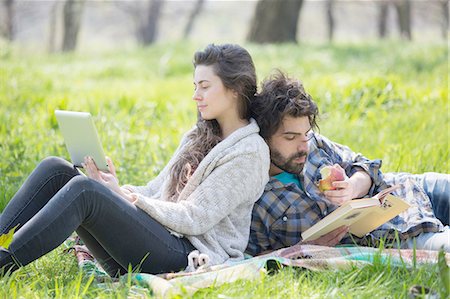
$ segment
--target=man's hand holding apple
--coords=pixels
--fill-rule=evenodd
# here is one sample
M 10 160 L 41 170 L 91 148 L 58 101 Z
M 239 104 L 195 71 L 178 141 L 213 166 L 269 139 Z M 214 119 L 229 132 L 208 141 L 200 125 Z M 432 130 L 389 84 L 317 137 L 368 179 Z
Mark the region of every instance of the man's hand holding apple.
M 352 199 L 361 197 L 367 194 L 371 185 L 371 178 L 365 171 L 361 170 L 357 172 L 349 178 L 347 177 L 343 168 L 339 164 L 335 164 L 332 166 L 326 166 L 320 170 L 322 178 L 319 182 L 319 188 L 323 193 L 327 199 L 339 206 L 345 202 Z

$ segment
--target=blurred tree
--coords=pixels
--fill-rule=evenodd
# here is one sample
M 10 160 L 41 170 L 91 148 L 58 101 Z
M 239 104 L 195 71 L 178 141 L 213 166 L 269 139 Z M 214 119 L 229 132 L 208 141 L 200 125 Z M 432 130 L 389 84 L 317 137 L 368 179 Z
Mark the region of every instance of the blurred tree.
M 397 22 L 401 37 L 405 39 L 412 40 L 411 21 L 411 4 L 410 0 L 376 0 L 378 7 L 378 33 L 380 38 L 385 38 L 387 35 L 387 17 L 390 3 L 394 6 L 397 14 Z
M 163 5 L 164 0 L 148 0 L 144 2 L 140 1 L 116 1 L 114 2 L 117 8 L 118 8 L 130 16 L 134 24 L 135 30 L 135 35 L 138 42 L 142 45 L 148 45 L 152 43 L 156 40 L 158 31 L 158 25 L 161 12 Z
M 143 11 L 145 11 L 144 6 L 143 4 L 147 4 L 142 2 L 134 1 L 114 1 L 115 6 L 120 10 L 127 14 L 133 22 L 134 26 L 134 30 L 136 39 L 141 43 L 141 38 L 140 33 L 142 25 L 141 25 L 143 21 Z
M 48 45 L 48 51 L 50 52 L 54 52 L 58 50 L 59 48 L 57 44 L 58 20 L 60 16 L 61 12 L 61 4 L 63 4 L 59 1 L 55 1 L 52 6 L 50 12 L 49 28 Z
M 325 0 L 327 1 L 326 4 L 327 20 L 328 40 L 331 42 L 333 40 L 335 25 L 335 21 L 333 12 L 334 8 L 334 0 Z
M 196 3 L 196 4 L 190 15 L 184 31 L 183 37 L 186 39 L 190 34 L 192 30 L 194 22 L 196 18 L 200 13 L 202 9 L 204 4 L 204 0 L 197 0 Z
M 156 40 L 158 28 L 159 18 L 160 17 L 163 4 L 164 0 L 150 0 L 150 1 L 146 15 L 146 17 L 141 24 L 139 28 L 139 34 L 140 40 L 143 45 L 147 45 L 152 44 Z
M 256 5 L 255 11 L 249 32 L 247 37 L 248 41 L 259 43 L 271 43 L 292 42 L 296 42 L 298 22 L 303 0 L 260 0 Z
M 63 11 L 64 15 L 63 28 L 63 36 L 62 51 L 66 52 L 67 51 L 71 51 L 75 50 L 77 42 L 78 35 L 80 27 L 82 12 L 84 4 L 84 0 L 65 0 Z
M 4 21 L 2 25 L 3 25 L 0 31 L 1 35 L 5 37 L 8 40 L 12 41 L 14 38 L 14 0 L 2 0 L 2 4 L 4 11 Z
M 378 3 L 378 34 L 380 38 L 385 38 L 387 34 L 387 17 L 388 13 L 389 3 L 387 0 L 380 0 L 376 3 Z
M 449 27 L 449 1 L 447 0 L 440 0 L 440 3 L 442 11 L 441 31 L 442 36 L 444 40 L 447 40 Z
M 400 32 L 401 37 L 410 40 L 412 39 L 411 24 L 411 4 L 410 0 L 396 0 L 394 3 L 397 11 L 398 21 Z

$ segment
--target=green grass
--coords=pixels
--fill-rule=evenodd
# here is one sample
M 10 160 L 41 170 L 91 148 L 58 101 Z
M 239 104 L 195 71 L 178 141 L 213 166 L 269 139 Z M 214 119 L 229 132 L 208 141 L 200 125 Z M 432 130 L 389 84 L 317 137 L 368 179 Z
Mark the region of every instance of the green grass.
M 49 155 L 68 156 L 53 113 L 55 109 L 88 110 L 93 114 L 106 152 L 115 162 L 121 183 L 143 184 L 157 174 L 169 159 L 183 133 L 194 124 L 196 116 L 192 93 L 192 53 L 205 45 L 177 44 L 158 45 L 148 48 L 119 52 L 45 55 L 2 44 L 0 48 L 0 169 L 0 211 L 4 207 L 30 172 L 41 159 Z M 246 45 L 254 58 L 260 81 L 274 68 L 278 67 L 301 80 L 317 102 L 321 113 L 320 126 L 322 134 L 359 152 L 370 158 L 383 158 L 383 171 L 404 171 L 416 173 L 431 171 L 449 173 L 450 110 L 448 96 L 448 52 L 446 44 L 408 44 L 392 41 L 383 43 L 320 45 L 303 44 L 299 45 L 266 46 Z M 438 290 L 441 286 L 437 266 L 422 266 L 414 269 L 392 268 L 379 263 L 359 269 L 317 272 L 287 269 L 253 282 L 242 281 L 200 291 L 195 296 L 200 298 L 221 297 L 245 297 L 380 298 L 405 298 L 410 287 L 416 283 Z M 0 298 L 85 297 L 125 297 L 131 286 L 125 282 L 118 290 L 106 291 L 78 271 L 74 257 L 61 253 L 61 247 L 47 256 L 0 280 Z

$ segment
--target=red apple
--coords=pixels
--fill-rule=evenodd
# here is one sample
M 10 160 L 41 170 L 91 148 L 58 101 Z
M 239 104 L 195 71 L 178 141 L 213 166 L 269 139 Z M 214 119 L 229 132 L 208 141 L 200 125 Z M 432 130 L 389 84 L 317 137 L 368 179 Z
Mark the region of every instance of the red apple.
M 335 190 L 336 188 L 331 184 L 335 181 L 341 181 L 345 180 L 345 173 L 344 169 L 337 164 L 336 164 L 332 166 L 326 166 L 321 169 L 320 170 L 321 175 L 322 179 L 320 180 L 319 181 L 319 190 L 322 192 L 330 190 Z

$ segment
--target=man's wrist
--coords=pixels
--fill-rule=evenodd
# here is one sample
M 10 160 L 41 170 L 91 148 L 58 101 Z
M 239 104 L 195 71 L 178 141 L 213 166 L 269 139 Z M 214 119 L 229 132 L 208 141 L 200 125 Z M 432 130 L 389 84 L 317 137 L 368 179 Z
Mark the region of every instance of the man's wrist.
M 350 177 L 349 179 L 354 186 L 355 186 L 354 191 L 353 198 L 357 198 L 364 197 L 369 191 L 372 184 L 372 180 L 370 176 L 367 172 L 363 170 L 359 170 Z

